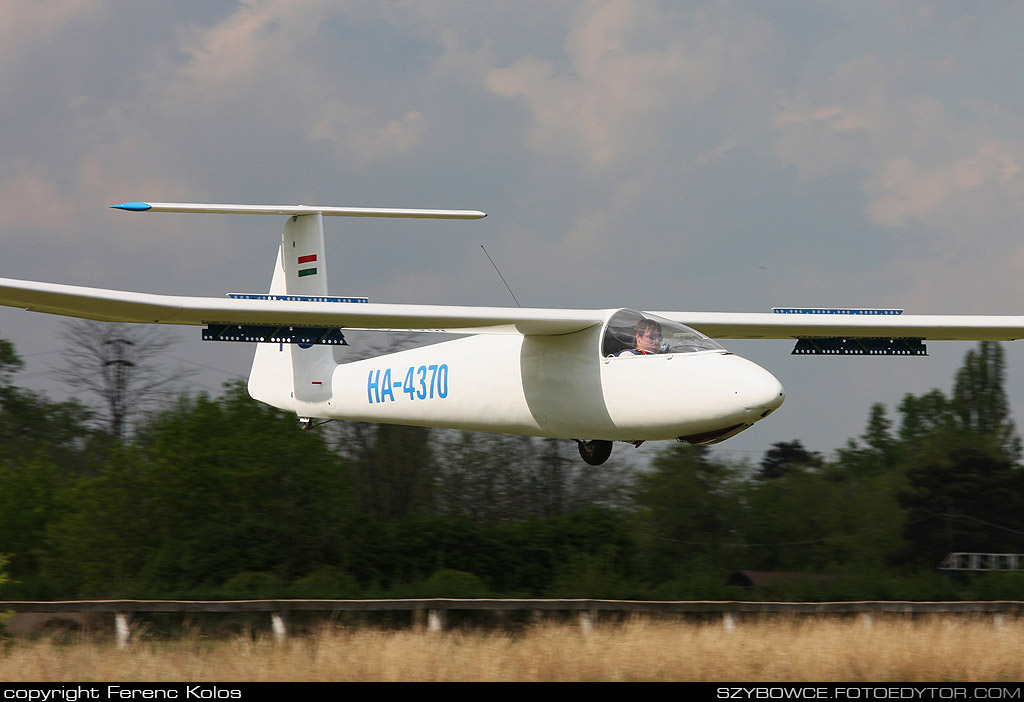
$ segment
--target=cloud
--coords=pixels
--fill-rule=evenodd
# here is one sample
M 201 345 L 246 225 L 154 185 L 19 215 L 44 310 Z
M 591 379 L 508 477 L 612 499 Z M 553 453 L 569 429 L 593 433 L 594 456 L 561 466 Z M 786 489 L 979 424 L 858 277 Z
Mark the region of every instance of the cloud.
M 3 231 L 13 233 L 19 230 L 40 228 L 53 231 L 57 231 L 69 227 L 74 220 L 69 207 L 53 182 L 34 175 L 25 174 L 16 176 L 0 183 L 0 227 Z
M 328 142 L 344 157 L 355 157 L 361 163 L 383 160 L 392 156 L 407 154 L 421 143 L 426 127 L 424 116 L 420 111 L 410 110 L 400 118 L 386 119 L 383 125 L 377 126 L 368 116 L 340 101 L 334 101 L 320 108 L 320 115 L 313 123 L 308 133 L 311 140 Z
M 778 104 L 774 121 L 776 130 L 775 153 L 781 164 L 794 167 L 802 179 L 820 178 L 841 170 L 870 168 L 874 153 L 888 150 L 893 129 L 908 126 L 895 124 L 897 116 L 914 112 L 898 108 L 887 91 L 887 83 L 893 83 L 892 69 L 873 55 L 869 54 L 843 63 L 830 77 L 802 82 L 791 97 L 785 98 Z
M 1024 216 L 1024 133 L 1018 120 L 1006 118 L 1007 107 L 990 101 L 982 88 L 950 80 L 936 81 L 929 66 L 945 64 L 955 75 L 967 70 L 961 58 L 910 61 L 907 54 L 869 52 L 840 63 L 831 73 L 805 79 L 780 103 L 774 117 L 776 158 L 806 182 L 831 178 L 848 178 L 859 185 L 858 208 L 863 218 L 858 229 L 884 238 L 889 256 L 876 262 L 878 278 L 897 282 L 901 299 L 923 311 L 934 305 L 991 306 L 991 298 L 1008 295 L 1020 287 L 1004 264 L 1022 257 L 1016 223 Z M 933 17 L 911 15 L 907 21 L 935 22 Z
M 977 194 L 985 192 L 984 200 L 1002 199 L 1010 206 L 1019 208 L 1022 182 L 1018 176 L 1021 170 L 1017 157 L 997 142 L 980 145 L 975 153 L 930 167 L 922 167 L 912 157 L 906 156 L 885 161 L 879 164 L 877 171 L 866 180 L 865 187 L 869 197 L 865 210 L 872 222 L 886 226 L 897 227 L 913 223 L 931 223 L 938 215 L 943 217 L 963 207 L 970 207 Z
M 0 65 L 7 65 L 23 48 L 33 46 L 46 41 L 56 34 L 84 16 L 96 13 L 107 4 L 104 0 L 55 0 L 44 2 L 22 2 L 18 0 L 0 1 Z
M 214 93 L 221 99 L 234 95 L 244 94 L 253 84 L 272 76 L 279 80 L 290 73 L 295 77 L 293 70 L 302 47 L 315 36 L 322 21 L 330 12 L 331 3 L 320 0 L 243 0 L 236 11 L 211 27 L 196 27 L 183 42 L 180 50 L 188 58 L 177 70 L 177 90 L 185 92 Z
M 728 5 L 717 4 L 687 16 L 654 3 L 588 2 L 578 14 L 563 44 L 563 61 L 558 62 L 527 55 L 504 67 L 491 70 L 486 85 L 497 95 L 522 101 L 531 113 L 530 145 L 536 152 L 550 156 L 577 159 L 596 170 L 609 169 L 659 151 L 676 121 L 729 88 L 756 84 L 757 57 L 766 52 L 770 42 L 770 29 L 755 19 L 733 12 Z
M 157 97 L 172 112 L 190 120 L 204 113 L 222 120 L 228 115 L 244 115 L 256 137 L 276 132 L 288 139 L 301 138 L 312 151 L 328 147 L 340 158 L 360 166 L 412 152 L 421 143 L 428 121 L 424 111 L 416 107 L 415 76 L 403 75 L 388 83 L 386 90 L 345 61 L 345 44 L 332 34 L 339 25 L 383 24 L 389 9 L 365 3 L 342 5 L 324 0 L 244 0 L 232 14 L 211 26 L 197 26 L 187 33 L 178 48 L 185 60 L 171 62 L 166 89 Z

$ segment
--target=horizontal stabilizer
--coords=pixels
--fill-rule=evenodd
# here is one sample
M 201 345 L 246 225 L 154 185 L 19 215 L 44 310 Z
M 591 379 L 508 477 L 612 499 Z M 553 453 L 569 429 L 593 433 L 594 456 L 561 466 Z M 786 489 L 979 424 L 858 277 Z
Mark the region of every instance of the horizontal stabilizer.
M 127 202 L 110 207 L 133 212 L 165 212 L 188 213 L 301 215 L 318 214 L 330 216 L 396 218 L 431 219 L 449 219 L 472 220 L 486 217 L 485 213 L 472 210 L 405 209 L 389 208 L 327 207 L 300 205 L 248 205 L 228 204 L 172 203 Z

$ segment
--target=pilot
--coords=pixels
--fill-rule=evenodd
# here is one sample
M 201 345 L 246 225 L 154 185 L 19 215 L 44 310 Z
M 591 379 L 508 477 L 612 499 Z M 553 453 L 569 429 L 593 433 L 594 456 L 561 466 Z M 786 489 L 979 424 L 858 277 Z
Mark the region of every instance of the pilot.
M 618 354 L 619 356 L 661 354 L 663 334 L 660 323 L 650 319 L 643 319 L 634 326 L 634 348 L 624 350 Z

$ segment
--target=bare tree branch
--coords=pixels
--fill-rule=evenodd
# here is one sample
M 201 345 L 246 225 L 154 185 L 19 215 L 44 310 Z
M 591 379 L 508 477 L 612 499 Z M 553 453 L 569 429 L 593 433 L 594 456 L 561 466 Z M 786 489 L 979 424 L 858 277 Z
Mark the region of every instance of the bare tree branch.
M 82 320 L 72 320 L 65 323 L 60 336 L 70 345 L 62 365 L 55 368 L 56 376 L 70 387 L 94 396 L 101 401 L 96 415 L 107 427 L 110 434 L 119 441 L 123 441 L 130 426 L 143 413 L 152 407 L 157 400 L 180 391 L 182 382 L 194 372 L 190 369 L 168 368 L 159 358 L 177 343 L 167 331 L 146 325 L 133 325 Z

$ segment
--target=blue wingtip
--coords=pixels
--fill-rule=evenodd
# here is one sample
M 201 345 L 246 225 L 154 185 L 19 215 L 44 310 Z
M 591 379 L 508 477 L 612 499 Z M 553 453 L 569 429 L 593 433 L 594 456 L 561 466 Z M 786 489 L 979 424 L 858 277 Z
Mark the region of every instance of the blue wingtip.
M 120 209 L 130 211 L 145 211 L 151 209 L 152 205 L 142 202 L 129 202 L 111 206 L 111 208 Z

